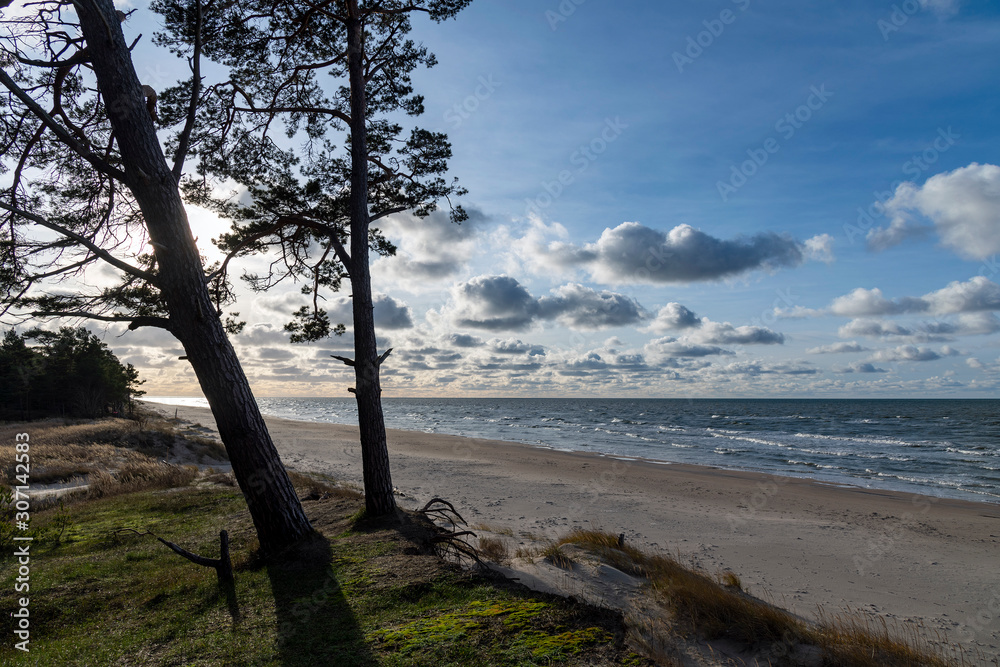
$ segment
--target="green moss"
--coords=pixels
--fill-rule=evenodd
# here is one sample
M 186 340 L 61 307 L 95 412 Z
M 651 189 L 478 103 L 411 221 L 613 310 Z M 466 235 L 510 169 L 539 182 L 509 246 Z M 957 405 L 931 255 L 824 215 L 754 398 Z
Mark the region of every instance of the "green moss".
M 567 630 L 561 627 L 554 633 L 533 628 L 546 624 L 542 615 L 552 610 L 552 605 L 546 601 L 518 600 L 474 601 L 460 611 L 416 620 L 399 628 L 378 633 L 377 637 L 386 643 L 386 647 L 409 653 L 436 645 L 455 643 L 477 632 L 487 633 L 490 628 L 485 619 L 498 619 L 508 642 L 508 649 L 514 653 L 529 653 L 532 658 L 548 661 L 565 659 L 591 645 L 613 641 L 614 637 L 605 630 L 595 627 Z
M 614 637 L 602 629 L 595 627 L 566 631 L 556 635 L 547 634 L 543 632 L 533 631 L 524 632 L 519 638 L 517 643 L 524 646 L 536 659 L 557 660 L 580 653 L 585 648 L 596 644 L 605 643 L 613 641 Z

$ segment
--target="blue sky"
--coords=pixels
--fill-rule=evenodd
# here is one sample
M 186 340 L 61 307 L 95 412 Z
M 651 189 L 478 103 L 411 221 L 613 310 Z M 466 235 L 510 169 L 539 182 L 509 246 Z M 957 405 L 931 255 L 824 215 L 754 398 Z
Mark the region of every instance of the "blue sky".
M 477 0 L 455 20 L 437 25 L 416 17 L 414 34 L 438 56 L 439 66 L 415 76 L 416 89 L 427 97 L 421 126 L 447 131 L 453 143 L 452 171 L 470 191 L 462 203 L 475 213 L 460 229 L 438 219 L 415 221 L 402 216 L 384 225 L 400 256 L 375 263 L 382 341 L 395 349 L 384 375 L 386 395 L 829 396 L 996 396 L 1000 376 L 1000 134 L 1000 5 L 986 1 L 824 2 L 733 0 L 651 2 Z M 350 347 L 350 335 L 310 346 L 289 346 L 279 328 L 303 298 L 291 287 L 264 295 L 244 294 L 238 309 L 250 325 L 236 340 L 259 395 L 345 395 L 351 376 L 328 357 Z M 150 394 L 197 394 L 193 374 L 176 361 L 176 346 L 153 332 L 108 339 L 147 376 Z M 146 39 L 136 54 L 140 76 L 162 77 L 172 71 Z M 191 212 L 202 245 L 222 227 L 203 212 Z M 141 7 L 134 28 L 149 35 L 151 18 Z M 346 297 L 329 302 L 334 318 L 348 311 Z

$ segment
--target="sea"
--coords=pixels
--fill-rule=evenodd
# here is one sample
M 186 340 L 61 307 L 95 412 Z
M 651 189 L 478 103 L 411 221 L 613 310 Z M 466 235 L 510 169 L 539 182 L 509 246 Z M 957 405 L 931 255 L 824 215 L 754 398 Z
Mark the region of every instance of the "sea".
M 815 479 L 819 481 L 1000 504 L 1000 399 L 870 399 L 591 399 L 384 398 L 383 403 L 388 428 L 501 440 L 560 450 L 590 452 L 622 459 L 645 459 L 664 464 L 684 463 Z M 357 410 L 353 398 L 258 398 L 263 414 L 302 421 L 357 424 Z M 146 397 L 150 402 L 208 407 L 204 398 Z

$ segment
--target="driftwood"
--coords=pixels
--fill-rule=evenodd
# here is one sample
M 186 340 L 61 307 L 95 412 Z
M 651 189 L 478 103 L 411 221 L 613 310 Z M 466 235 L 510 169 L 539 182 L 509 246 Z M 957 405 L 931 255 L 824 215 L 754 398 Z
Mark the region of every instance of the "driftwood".
M 198 565 L 215 568 L 219 584 L 227 588 L 235 586 L 235 581 L 229 551 L 229 538 L 226 530 L 220 531 L 220 558 L 212 559 L 194 554 L 173 543 L 162 538 L 149 531 L 140 531 L 129 528 L 122 528 L 115 531 L 115 535 L 125 532 L 131 532 L 138 535 L 150 535 L 179 555 Z

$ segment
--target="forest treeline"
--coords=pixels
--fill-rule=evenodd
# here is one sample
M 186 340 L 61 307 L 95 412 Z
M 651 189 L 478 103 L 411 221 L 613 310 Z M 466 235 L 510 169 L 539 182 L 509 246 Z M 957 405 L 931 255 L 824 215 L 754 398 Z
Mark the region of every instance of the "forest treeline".
M 130 364 L 123 365 L 105 343 L 85 328 L 62 327 L 58 332 L 33 329 L 19 335 L 13 328 L 7 332 L 0 344 L 0 420 L 26 420 L 55 416 L 78 417 L 97 417 L 109 415 L 129 415 L 133 407 L 133 399 L 145 393 L 138 388 L 142 383 L 135 368 Z

